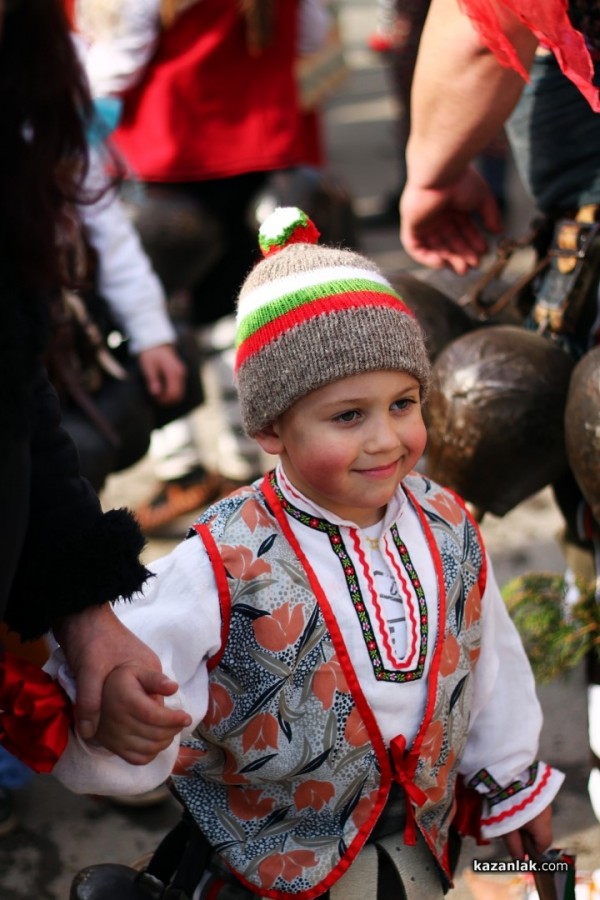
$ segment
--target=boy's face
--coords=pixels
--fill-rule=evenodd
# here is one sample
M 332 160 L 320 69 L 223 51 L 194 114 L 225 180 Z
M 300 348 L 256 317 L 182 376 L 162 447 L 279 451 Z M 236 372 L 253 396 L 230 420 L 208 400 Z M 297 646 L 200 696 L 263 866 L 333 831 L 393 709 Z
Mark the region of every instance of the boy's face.
M 421 410 L 419 382 L 405 372 L 385 370 L 360 374 L 339 380 L 314 391 L 299 400 L 271 426 L 256 437 L 264 450 L 280 456 L 287 477 L 303 494 L 340 517 L 354 522 L 362 528 L 379 521 L 398 484 L 414 467 L 426 447 L 426 432 Z

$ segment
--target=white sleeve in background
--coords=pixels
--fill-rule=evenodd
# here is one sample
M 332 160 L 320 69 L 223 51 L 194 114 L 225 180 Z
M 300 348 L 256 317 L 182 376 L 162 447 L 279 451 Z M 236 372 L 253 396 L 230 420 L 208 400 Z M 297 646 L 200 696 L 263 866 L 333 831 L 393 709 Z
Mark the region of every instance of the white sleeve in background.
M 492 838 L 521 827 L 542 811 L 554 798 L 564 778 L 563 774 L 542 762 L 538 766 L 537 773 L 528 786 L 530 767 L 536 762 L 542 721 L 542 711 L 536 695 L 534 678 L 519 635 L 509 615 L 499 590 L 488 557 L 488 578 L 482 601 L 482 635 L 480 656 L 475 668 L 473 701 L 469 737 L 459 769 L 468 783 L 474 778 L 476 790 L 483 795 L 482 836 Z M 504 799 L 498 799 L 498 787 L 504 789 L 513 787 Z
M 331 29 L 332 21 L 328 0 L 301 0 L 298 12 L 298 46 L 297 50 L 299 55 L 306 55 L 319 49 L 324 43 Z
M 79 208 L 90 241 L 99 256 L 98 291 L 105 300 L 119 325 L 130 340 L 131 351 L 135 354 L 152 347 L 175 342 L 176 335 L 168 314 L 163 287 L 153 269 L 135 228 L 129 219 L 117 195 L 112 190 L 93 204 L 82 204 Z M 98 153 L 92 149 L 90 153 L 90 167 L 86 186 L 93 190 L 103 184 L 104 178 L 102 163 Z
M 120 620 L 135 634 L 157 653 L 165 673 L 179 684 L 179 690 L 173 697 L 165 698 L 166 705 L 187 710 L 192 719 L 191 726 L 149 764 L 141 766 L 132 765 L 103 749 L 85 744 L 72 732 L 65 751 L 51 773 L 68 788 L 77 793 L 114 794 L 137 794 L 156 787 L 168 777 L 176 760 L 181 737 L 191 733 L 206 714 L 208 702 L 208 681 L 207 662 L 221 647 L 221 621 L 217 590 L 212 569 L 200 539 L 196 536 L 183 542 L 167 556 L 151 564 L 149 568 L 153 575 L 132 602 L 121 601 L 113 607 Z M 74 697 L 74 681 L 64 663 L 62 651 L 57 647 L 44 668 L 64 686 L 70 696 Z
M 139 80 L 156 47 L 160 30 L 160 0 L 76 0 L 76 24 L 90 45 L 86 57 L 85 64 L 93 94 L 98 97 L 119 94 L 134 86 Z

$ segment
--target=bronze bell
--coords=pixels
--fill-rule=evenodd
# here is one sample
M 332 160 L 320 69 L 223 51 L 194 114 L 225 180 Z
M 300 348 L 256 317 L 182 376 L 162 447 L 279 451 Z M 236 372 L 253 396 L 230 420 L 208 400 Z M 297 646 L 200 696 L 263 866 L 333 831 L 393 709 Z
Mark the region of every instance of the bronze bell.
M 481 513 L 506 514 L 519 503 L 562 476 L 568 469 L 564 437 L 564 412 L 573 363 L 565 352 L 550 341 L 520 327 L 500 325 L 477 329 L 453 341 L 442 351 L 434 365 L 431 391 L 425 411 L 429 435 L 425 465 L 427 474 L 442 484 L 451 487 Z
M 407 272 L 385 273 L 396 291 L 406 304 L 414 313 L 423 330 L 429 358 L 433 362 L 444 348 L 454 339 L 478 327 L 478 322 L 453 300 L 431 284 L 421 280 Z
M 565 413 L 565 432 L 566 450 L 570 466 L 574 476 L 584 497 L 591 509 L 596 522 L 600 522 L 600 347 L 596 347 L 591 350 L 578 362 L 573 371 L 568 394 Z

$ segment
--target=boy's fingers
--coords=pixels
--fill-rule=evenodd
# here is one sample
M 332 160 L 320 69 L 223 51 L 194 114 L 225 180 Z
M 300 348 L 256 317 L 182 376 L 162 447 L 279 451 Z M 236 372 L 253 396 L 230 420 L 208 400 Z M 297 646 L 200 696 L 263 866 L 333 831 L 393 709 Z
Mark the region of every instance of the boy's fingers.
M 138 727 L 145 725 L 151 728 L 161 728 L 170 729 L 176 733 L 180 731 L 191 723 L 191 718 L 188 713 L 181 709 L 175 709 L 165 706 L 161 695 L 151 695 L 140 689 L 138 694 L 135 698 L 131 697 L 130 710 L 131 717 L 138 723 Z
M 178 684 L 163 673 L 152 669 L 141 669 L 135 672 L 137 680 L 146 693 L 150 695 L 157 694 L 164 696 L 170 696 L 177 692 L 178 688 Z

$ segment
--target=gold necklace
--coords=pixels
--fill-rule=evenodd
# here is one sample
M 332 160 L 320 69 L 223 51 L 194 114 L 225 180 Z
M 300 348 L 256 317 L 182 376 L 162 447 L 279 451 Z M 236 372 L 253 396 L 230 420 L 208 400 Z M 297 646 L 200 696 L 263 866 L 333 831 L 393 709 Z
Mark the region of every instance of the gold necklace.
M 365 538 L 371 549 L 377 550 L 379 546 L 379 539 L 377 538 L 372 538 L 366 535 L 364 535 Z

